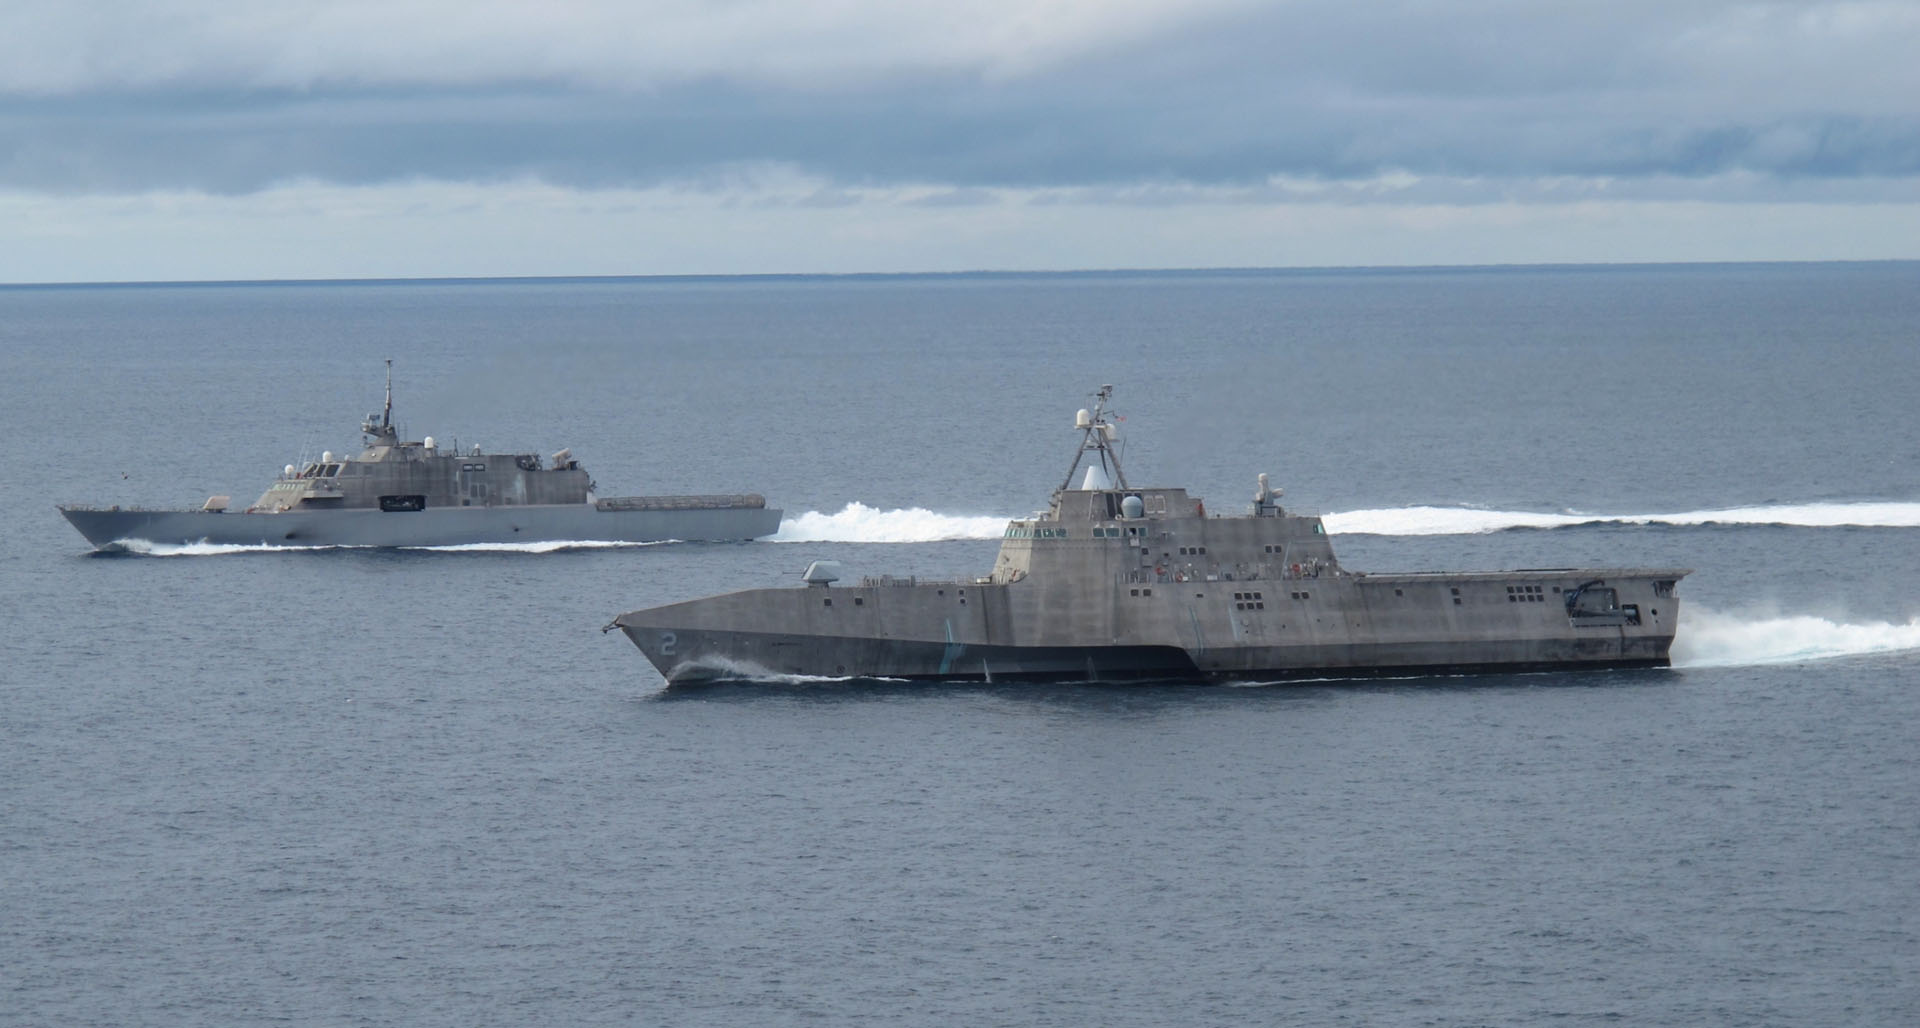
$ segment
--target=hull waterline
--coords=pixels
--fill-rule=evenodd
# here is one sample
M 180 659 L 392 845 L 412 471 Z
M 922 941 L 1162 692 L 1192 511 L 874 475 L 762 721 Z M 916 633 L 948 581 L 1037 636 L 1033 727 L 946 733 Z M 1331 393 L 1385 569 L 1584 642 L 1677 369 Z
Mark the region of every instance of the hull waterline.
M 550 542 L 734 541 L 764 537 L 777 531 L 782 511 L 768 508 L 602 511 L 586 504 L 548 507 L 471 508 L 394 512 L 376 510 L 292 511 L 281 513 L 222 513 L 199 511 L 147 511 L 61 507 L 61 512 L 94 547 L 105 550 L 123 548 L 128 541 L 172 546 L 196 544 L 303 547 L 415 547 Z

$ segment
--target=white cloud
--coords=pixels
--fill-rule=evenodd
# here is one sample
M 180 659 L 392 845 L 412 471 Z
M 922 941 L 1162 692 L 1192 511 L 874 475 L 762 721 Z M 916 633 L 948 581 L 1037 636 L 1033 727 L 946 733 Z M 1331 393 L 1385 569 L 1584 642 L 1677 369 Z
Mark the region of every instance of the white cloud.
M 238 4 L 216 0 L 139 0 L 87 3 L 28 1 L 0 11 L 0 90 L 31 94 L 162 87 L 303 89 L 321 85 L 468 84 L 533 80 L 633 89 L 708 77 L 786 84 L 845 84 L 906 71 L 1017 75 L 1099 48 L 1150 37 L 1176 24 L 1251 5 L 1247 0 L 734 0 L 550 0 L 541 4 L 508 0 L 289 0 Z
M 0 6 L 0 280 L 588 274 L 1914 256 L 1920 184 L 1920 3 L 1885 0 L 1580 0 L 1561 4 L 1522 0 L 973 0 L 553 0 L 286 0 L 249 4 L 195 0 L 16 1 Z

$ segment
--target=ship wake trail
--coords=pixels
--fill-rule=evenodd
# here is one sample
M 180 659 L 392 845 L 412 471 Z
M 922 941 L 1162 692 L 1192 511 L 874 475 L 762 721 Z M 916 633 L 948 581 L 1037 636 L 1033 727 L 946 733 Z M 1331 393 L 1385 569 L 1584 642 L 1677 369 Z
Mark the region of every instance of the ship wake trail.
M 1846 623 L 1813 616 L 1752 617 L 1724 614 L 1695 607 L 1684 608 L 1678 634 L 1671 651 L 1674 667 L 1722 667 L 1793 663 L 1850 656 L 1920 650 L 1920 616 L 1903 623 L 1882 622 Z
M 1756 525 L 1810 527 L 1920 527 L 1920 502 L 1875 502 L 1766 505 L 1672 513 L 1602 514 L 1573 511 L 1553 513 L 1428 506 L 1361 510 L 1324 515 L 1324 522 L 1331 533 L 1394 536 L 1481 534 L 1520 528 L 1547 529 L 1606 524 L 1686 526 L 1725 525 Z
M 839 512 L 830 514 L 812 511 L 784 520 L 771 542 L 909 543 L 1000 538 L 1004 533 L 1008 519 L 1004 516 L 976 516 L 941 514 L 922 508 L 880 510 L 858 502 L 851 502 Z
M 291 553 L 320 552 L 342 548 L 330 546 L 294 546 L 259 544 L 233 544 L 201 542 L 176 544 L 168 543 L 155 543 L 144 540 L 126 539 L 116 543 L 121 552 L 142 556 L 165 557 L 180 557 L 215 556 L 250 553 Z
M 203 542 L 184 544 L 160 544 L 142 540 L 122 540 L 118 545 L 128 554 L 157 557 L 192 557 L 243 554 L 281 554 L 371 551 L 378 547 L 341 545 L 305 546 L 261 544 L 219 544 Z M 524 543 L 483 543 L 396 547 L 400 551 L 435 553 L 512 553 L 541 554 L 574 550 L 640 548 L 671 544 L 676 541 L 648 542 L 556 540 Z

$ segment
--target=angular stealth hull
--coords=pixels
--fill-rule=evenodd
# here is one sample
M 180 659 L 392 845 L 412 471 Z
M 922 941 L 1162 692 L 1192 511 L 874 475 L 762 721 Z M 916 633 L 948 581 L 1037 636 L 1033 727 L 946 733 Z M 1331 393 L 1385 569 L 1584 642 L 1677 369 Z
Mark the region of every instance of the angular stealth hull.
M 375 509 L 329 510 L 292 510 L 275 513 L 231 513 L 188 510 L 159 511 L 61 506 L 61 513 L 99 550 L 121 549 L 129 540 L 166 545 L 196 544 L 297 546 L 410 547 L 543 542 L 628 542 L 748 540 L 772 534 L 778 529 L 782 511 L 764 507 L 683 507 L 668 509 L 601 510 L 588 503 L 544 506 L 458 507 L 392 512 Z
M 1154 587 L 1120 584 L 1113 595 L 1084 597 L 1069 609 L 1028 580 L 1007 584 L 915 583 L 753 590 L 622 614 L 613 621 L 670 683 L 805 676 L 951 681 L 1264 680 L 1667 666 L 1678 615 L 1670 584 L 1687 572 L 1676 569 L 1589 569 L 1574 571 L 1188 581 Z M 1644 612 L 1571 616 L 1559 598 L 1598 580 Z
M 1096 408 L 1076 415 L 1083 443 L 1046 512 L 1008 524 L 995 566 L 985 577 L 937 583 L 881 576 L 839 588 L 837 566 L 810 566 L 804 588 L 750 590 L 620 614 L 614 622 L 671 684 L 708 678 L 805 676 L 956 680 L 1057 679 L 1092 680 L 1186 679 L 1232 680 L 1666 666 L 1680 611 L 1674 588 L 1688 570 L 1663 568 L 1573 569 L 1371 575 L 1341 568 L 1319 517 L 1286 514 L 1262 474 L 1250 514 L 1214 517 L 1182 488 L 1130 488 L 1120 467 L 1103 386 Z M 1091 453 L 1085 482 L 1071 489 L 1075 474 Z

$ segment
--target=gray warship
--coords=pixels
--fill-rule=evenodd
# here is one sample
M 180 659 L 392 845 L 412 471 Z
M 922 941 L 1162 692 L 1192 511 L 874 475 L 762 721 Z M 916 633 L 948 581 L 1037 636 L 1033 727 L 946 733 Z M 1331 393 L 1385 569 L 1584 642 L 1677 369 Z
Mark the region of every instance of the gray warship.
M 362 422 L 364 449 L 357 457 L 324 452 L 319 460 L 286 466 L 255 503 L 239 512 L 229 510 L 229 496 L 214 496 L 198 509 L 155 510 L 61 504 L 58 509 L 98 550 L 121 550 L 136 542 L 173 545 L 208 544 L 319 547 L 421 547 L 500 543 L 710 541 L 747 540 L 775 533 L 782 516 L 757 494 L 597 498 L 589 475 L 565 448 L 553 455 L 549 465 L 537 454 L 488 453 L 439 447 L 430 435 L 416 442 L 401 441 L 392 419 L 392 361 L 388 361 L 385 409 Z
M 839 566 L 816 560 L 799 587 L 755 589 L 620 614 L 605 630 L 620 629 L 671 684 L 717 679 L 772 679 L 801 676 L 934 680 L 1252 680 L 1666 666 L 1680 610 L 1674 587 L 1690 571 L 1672 568 L 1571 568 L 1459 573 L 1368 574 L 1341 567 L 1320 517 L 1287 513 L 1263 473 L 1248 514 L 1212 517 L 1184 488 L 1132 488 L 1120 467 L 1108 385 L 1075 417 L 1082 441 L 1046 512 L 1009 523 L 991 574 L 952 582 L 882 576 L 839 587 Z

